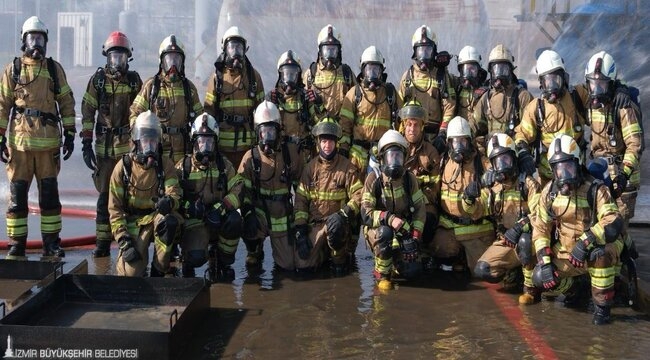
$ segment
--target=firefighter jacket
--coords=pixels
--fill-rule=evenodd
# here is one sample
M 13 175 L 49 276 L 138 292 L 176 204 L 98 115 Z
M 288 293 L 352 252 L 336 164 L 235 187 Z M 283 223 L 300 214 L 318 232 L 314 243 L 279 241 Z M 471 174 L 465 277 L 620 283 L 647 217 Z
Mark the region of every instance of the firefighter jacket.
M 323 99 L 324 111 L 332 117 L 338 119 L 344 99 L 349 90 L 355 86 L 357 82 L 355 77 L 348 65 L 342 64 L 332 71 L 325 68 L 319 59 L 318 61 L 303 73 L 303 83 L 307 85 L 306 90 L 312 89 Z M 311 72 L 314 68 L 314 73 Z
M 303 170 L 296 194 L 295 212 L 295 225 L 303 225 L 309 223 L 323 223 L 328 216 L 347 206 L 351 211 L 347 216 L 356 216 L 359 212 L 363 186 L 360 181 L 356 167 L 346 158 L 338 154 L 331 160 L 326 160 L 319 156 L 311 160 Z
M 473 181 L 480 181 L 480 175 L 482 168 L 479 156 L 475 154 L 461 164 L 450 160 L 444 161 L 441 173 L 440 188 L 440 216 L 439 225 L 447 229 L 453 229 L 457 240 L 461 241 L 473 239 L 481 236 L 494 235 L 493 223 L 489 220 L 489 189 L 482 189 L 480 197 L 471 203 L 464 199 L 464 189 Z
M 515 135 L 515 128 L 521 121 L 525 107 L 530 103 L 533 97 L 529 91 L 517 84 L 510 84 L 504 90 L 500 91 L 490 87 L 481 97 L 474 108 L 474 112 L 472 118 L 466 118 L 469 122 L 475 137 L 482 137 L 476 141 L 485 146 L 485 139 L 489 139 L 494 133 L 505 133 L 512 137 Z
M 399 88 L 400 97 L 406 102 L 417 99 L 427 111 L 427 116 L 425 119 L 425 133 L 437 133 L 439 128 L 446 128 L 446 124 L 455 116 L 456 100 L 456 93 L 453 80 L 445 68 L 442 84 L 437 80 L 437 68 L 424 71 L 419 69 L 412 65 L 402 76 L 400 81 Z
M 284 144 L 270 155 L 265 154 L 257 145 L 245 153 L 239 166 L 238 172 L 244 180 L 243 195 L 244 203 L 241 207 L 250 206 L 267 219 L 270 232 L 279 235 L 286 234 L 293 222 L 293 203 L 291 189 L 297 185 L 300 178 L 304 162 L 300 160 L 297 148 L 294 144 Z
M 602 185 L 592 185 L 593 178 L 590 177 L 568 196 L 561 195 L 557 189 L 553 181 L 546 184 L 540 193 L 540 201 L 537 211 L 537 216 L 532 220 L 533 230 L 532 237 L 536 251 L 553 245 L 554 253 L 563 252 L 570 253 L 578 240 L 583 240 L 588 236 L 584 233 L 588 230 L 595 236 L 597 245 L 602 245 L 616 241 L 619 237 L 622 220 L 617 207 L 607 187 Z M 593 200 L 589 201 L 590 196 Z
M 416 144 L 409 144 L 407 158 L 404 165 L 406 169 L 415 175 L 420 189 L 423 193 L 426 199 L 426 212 L 437 214 L 437 210 L 440 185 L 440 156 L 437 150 L 429 143 L 422 140 Z
M 134 124 L 137 117 L 140 113 L 150 110 L 155 113 L 161 122 L 163 133 L 162 141 L 163 147 L 163 157 L 171 157 L 175 162 L 179 160 L 186 154 L 192 153 L 189 144 L 189 126 L 196 116 L 204 111 L 199 99 L 196 87 L 189 79 L 185 78 L 172 82 L 160 73 L 147 80 L 130 107 L 130 124 Z
M 474 116 L 474 112 L 483 94 L 487 91 L 487 87 L 480 87 L 475 89 L 469 88 L 459 87 L 457 91 L 456 114 L 467 120 L 472 128 L 473 134 L 476 134 L 476 121 Z
M 531 222 L 535 215 L 539 201 L 540 191 L 540 185 L 533 177 L 520 175 L 518 178 L 496 183 L 489 189 L 490 193 L 488 202 L 489 206 L 489 214 L 495 223 L 498 237 L 501 238 L 507 229 L 510 229 L 516 222 L 521 221 L 527 217 Z M 524 231 L 531 231 L 530 226 L 525 226 Z
M 295 94 L 287 95 L 279 88 L 277 88 L 278 93 L 282 94 L 281 98 L 278 102 L 278 106 L 281 116 L 282 128 L 285 141 L 293 143 L 299 146 L 300 150 L 307 149 L 310 151 L 315 147 L 315 145 L 311 132 L 312 127 L 315 123 L 312 114 L 316 113 L 316 106 L 308 102 L 306 98 L 304 89 L 299 89 Z
M 93 138 L 93 132 L 96 136 L 95 148 L 97 156 L 118 159 L 124 154 L 129 153 L 131 144 L 130 135 L 129 108 L 142 87 L 142 81 L 136 71 L 129 71 L 127 75 L 117 78 L 111 75 L 104 69 L 99 69 L 89 80 L 81 105 L 82 117 L 82 138 Z
M 523 142 L 537 158 L 539 175 L 543 178 L 550 179 L 553 177 L 551 171 L 546 155 L 548 147 L 554 137 L 558 134 L 565 134 L 573 137 L 578 144 L 583 148 L 585 144 L 583 137 L 583 126 L 585 123 L 583 116 L 576 110 L 576 106 L 570 92 L 565 90 L 563 96 L 554 103 L 550 103 L 545 99 L 539 98 L 535 101 L 529 102 L 524 109 L 523 116 L 520 123 L 515 129 L 515 142 L 519 147 Z
M 205 111 L 214 117 L 220 125 L 219 148 L 222 152 L 242 152 L 250 149 L 256 138 L 253 122 L 253 113 L 256 108 L 264 99 L 264 89 L 262 80 L 259 74 L 248 61 L 245 61 L 244 69 L 233 69 L 224 67 L 222 71 L 214 72 L 208 81 L 204 104 Z
M 419 188 L 417 180 L 413 174 L 406 171 L 403 177 L 396 179 L 392 179 L 381 173 L 374 171 L 368 174 L 365 181 L 361 203 L 361 216 L 364 225 L 370 228 L 376 228 L 382 225 L 390 226 L 392 220 L 392 216 L 396 216 L 406 221 L 402 229 L 421 234 L 423 230 L 426 219 L 426 201 L 423 193 Z M 405 177 L 408 177 L 409 189 L 405 188 Z
M 14 79 L 14 61 L 7 65 L 2 75 L 0 90 L 0 134 L 4 135 L 9 128 L 8 147 L 21 151 L 34 151 L 55 150 L 59 148 L 61 140 L 59 121 L 65 130 L 75 133 L 75 102 L 72 91 L 68 83 L 63 69 L 59 63 L 50 59 L 36 60 L 22 55 L 18 60 L 22 64 Z M 48 67 L 48 61 L 52 62 L 54 74 L 50 74 Z M 56 76 L 58 87 L 57 91 L 52 76 Z
M 230 211 L 240 208 L 243 185 L 243 178 L 238 174 L 229 160 L 223 156 L 217 153 L 220 159 L 210 162 L 206 167 L 197 161 L 193 155 L 187 155 L 176 164 L 176 171 L 183 193 L 181 208 L 186 209 L 194 202 L 199 201 L 203 203 L 206 212 L 219 202 L 222 202 L 226 210 Z M 186 219 L 185 226 L 187 228 L 197 224 L 202 223 L 202 219 L 192 218 L 186 211 L 184 214 Z
M 157 199 L 163 195 L 170 196 L 173 200 L 173 210 L 178 210 L 182 194 L 182 190 L 172 160 L 161 156 L 161 165 L 147 169 L 137 162 L 132 154 L 127 154 L 116 165 L 112 173 L 109 186 L 109 200 L 108 207 L 113 237 L 118 240 L 128 233 L 127 227 L 132 226 L 134 221 L 138 225 L 144 225 L 151 222 L 156 214 L 155 206 Z M 129 159 L 125 165 L 125 158 Z

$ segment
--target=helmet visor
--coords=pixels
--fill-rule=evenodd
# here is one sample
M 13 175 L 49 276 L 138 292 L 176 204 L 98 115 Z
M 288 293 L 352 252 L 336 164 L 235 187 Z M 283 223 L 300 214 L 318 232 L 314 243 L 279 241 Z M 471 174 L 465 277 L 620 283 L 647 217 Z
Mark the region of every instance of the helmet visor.
M 393 146 L 388 149 L 384 154 L 384 162 L 387 167 L 391 168 L 400 167 L 404 165 L 404 152 L 398 147 Z
M 468 79 L 474 79 L 478 77 L 478 73 L 479 69 L 478 64 L 474 63 L 468 63 L 460 65 L 460 70 L 459 70 L 462 77 Z
M 328 60 L 333 61 L 338 58 L 339 54 L 339 47 L 336 45 L 321 45 L 320 49 L 320 53 L 321 57 Z
M 563 85 L 564 79 L 562 75 L 555 72 L 541 76 L 541 82 L 542 88 L 548 92 L 559 92 Z
M 32 49 L 37 47 L 44 48 L 46 43 L 45 36 L 43 33 L 37 32 L 31 32 L 26 34 L 25 39 L 25 46 Z
M 495 63 L 490 67 L 490 71 L 492 78 L 509 78 L 511 75 L 511 67 L 509 63 L 503 62 L 498 62 L 500 63 Z
M 164 71 L 169 71 L 174 67 L 175 67 L 177 71 L 181 69 L 183 63 L 183 59 L 181 54 L 177 52 L 169 52 L 165 54 L 164 53 L 162 61 Z
M 552 164 L 554 178 L 558 181 L 559 185 L 570 184 L 578 184 L 578 163 L 574 159 L 570 159 L 572 160 L 557 162 L 559 163 Z
M 261 124 L 258 129 L 258 139 L 261 144 L 271 144 L 275 142 L 278 138 L 278 132 L 276 126 L 271 124 Z
M 367 63 L 369 64 L 365 64 L 363 72 L 364 72 L 364 78 L 370 81 L 374 81 L 379 80 L 383 71 L 382 67 L 380 64 L 374 63 Z
M 244 54 L 244 45 L 242 41 L 240 40 L 231 40 L 227 42 L 226 49 L 226 55 L 230 58 L 239 58 L 239 59 L 243 58 Z
M 107 63 L 110 68 L 122 70 L 125 69 L 128 62 L 128 54 L 121 50 L 117 50 L 111 51 L 107 54 Z
M 428 44 L 427 45 L 423 45 L 416 47 L 415 51 L 415 55 L 416 59 L 423 62 L 427 62 L 431 60 L 433 57 L 433 46 L 432 46 Z
M 299 67 L 292 65 L 285 65 L 280 68 L 280 76 L 282 83 L 293 86 L 297 83 L 300 71 Z
M 594 97 L 605 95 L 608 93 L 610 81 L 609 79 L 604 79 L 588 78 L 587 83 L 589 90 L 590 94 Z

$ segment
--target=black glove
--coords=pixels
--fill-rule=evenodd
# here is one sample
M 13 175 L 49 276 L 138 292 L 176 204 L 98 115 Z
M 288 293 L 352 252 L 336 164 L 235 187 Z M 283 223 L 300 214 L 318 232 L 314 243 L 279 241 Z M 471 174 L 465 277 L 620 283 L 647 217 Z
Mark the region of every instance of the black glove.
M 84 138 L 82 141 L 82 149 L 83 159 L 87 167 L 92 170 L 96 170 L 97 164 L 96 157 L 92 145 L 92 138 Z
M 345 228 L 348 222 L 348 218 L 346 214 L 343 209 L 342 209 L 337 212 L 330 215 L 326 218 L 327 239 L 329 247 L 335 250 L 339 250 L 342 246 L 344 244 Z
M 226 208 L 222 202 L 218 202 L 213 206 L 208 211 L 206 215 L 206 221 L 208 225 L 215 229 L 219 229 L 221 227 L 222 221 L 226 213 Z
M 616 81 L 615 88 L 615 92 L 613 102 L 615 108 L 620 109 L 629 107 L 632 105 L 632 101 L 629 89 L 626 85 L 622 84 L 618 81 Z
M 401 251 L 404 262 L 414 262 L 417 260 L 418 252 L 418 243 L 412 236 L 406 236 L 401 239 L 400 244 Z
M 185 204 L 185 213 L 188 218 L 203 219 L 205 212 L 205 206 L 201 198 L 199 198 L 192 202 L 188 201 Z
M 560 283 L 559 275 L 556 268 L 551 259 L 552 251 L 549 247 L 545 247 L 537 252 L 538 263 L 533 274 L 533 281 L 537 287 L 542 287 L 548 290 L 555 288 Z M 540 273 L 536 274 L 537 270 Z
M 471 181 L 464 190 L 464 199 L 469 203 L 474 203 L 479 196 L 480 198 L 480 193 L 481 187 L 478 181 Z
M 0 159 L 2 162 L 7 163 L 9 159 L 9 154 L 7 146 L 7 139 L 5 135 L 0 135 Z
M 440 130 L 437 136 L 433 139 L 432 144 L 439 154 L 444 154 L 447 150 L 446 130 Z
M 64 130 L 64 134 L 63 153 L 64 157 L 63 158 L 64 160 L 68 160 L 71 156 L 73 152 L 74 148 L 74 132 L 72 132 L 68 130 Z
M 141 259 L 141 257 L 137 250 L 133 246 L 133 238 L 129 235 L 123 235 L 118 242 L 119 248 L 122 254 L 122 256 L 125 262 L 130 263 L 137 261 Z
M 310 90 L 307 90 L 306 95 L 307 100 L 315 105 L 319 106 L 323 104 L 323 102 L 322 97 L 318 94 L 312 89 L 308 89 Z
M 173 200 L 169 195 L 165 195 L 157 200 L 155 207 L 159 214 L 164 215 L 162 216 L 167 215 L 171 212 L 173 204 Z
M 346 158 L 349 158 L 349 150 L 347 149 L 340 148 L 337 150 L 340 155 Z
M 597 245 L 595 245 L 589 254 L 589 259 L 592 263 L 593 262 L 597 260 L 601 257 L 605 256 L 605 246 Z
M 519 223 L 515 223 L 513 226 L 504 233 L 504 239 L 505 237 L 504 245 L 514 249 L 518 243 L 521 236 L 523 232 L 523 225 Z
M 489 169 L 482 175 L 481 179 L 481 183 L 483 187 L 491 187 L 495 184 L 497 175 L 496 171 L 493 169 Z
M 596 238 L 590 230 L 585 233 L 585 238 L 577 241 L 570 255 L 569 260 L 572 265 L 578 268 L 584 267 L 585 260 L 587 255 L 592 251 L 596 242 Z
M 301 226 L 296 226 L 296 234 L 295 232 L 296 240 L 296 249 L 300 258 L 303 260 L 308 260 L 311 252 L 312 245 L 309 239 L 308 227 L 306 224 Z
M 532 176 L 536 170 L 535 161 L 532 155 L 529 151 L 525 149 L 521 149 L 518 154 L 518 166 L 521 172 L 525 173 L 527 175 Z
M 612 195 L 616 198 L 620 197 L 621 195 L 624 191 L 627 185 L 628 179 L 628 177 L 624 171 L 619 171 L 615 178 L 614 177 L 613 181 L 616 186 Z

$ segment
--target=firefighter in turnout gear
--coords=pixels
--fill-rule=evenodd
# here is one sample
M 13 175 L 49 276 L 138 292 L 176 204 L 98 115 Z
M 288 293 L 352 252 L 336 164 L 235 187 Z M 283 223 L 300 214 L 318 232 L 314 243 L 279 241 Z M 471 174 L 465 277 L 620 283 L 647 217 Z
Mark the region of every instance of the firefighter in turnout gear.
M 433 145 L 424 140 L 424 121 L 427 115 L 424 109 L 417 101 L 413 100 L 404 105 L 400 111 L 400 132 L 406 140 L 408 145 L 404 167 L 417 178 L 418 184 L 426 199 L 426 219 L 422 235 L 422 262 L 426 270 L 431 270 L 432 263 L 430 249 L 434 233 L 438 223 L 438 204 L 440 184 L 440 155 Z
M 363 224 L 363 233 L 369 247 L 374 255 L 374 274 L 379 290 L 386 291 L 392 289 L 392 277 L 394 270 L 402 271 L 399 275 L 407 278 L 416 277 L 418 268 L 417 261 L 426 215 L 426 199 L 419 187 L 417 178 L 404 167 L 408 144 L 405 138 L 396 130 L 389 130 L 379 139 L 378 154 L 380 168 L 369 173 L 365 181 L 361 205 L 361 216 Z
M 257 136 L 257 145 L 245 153 L 238 170 L 244 181 L 244 202 L 241 209 L 244 227 L 242 237 L 248 252 L 246 260 L 247 266 L 260 266 L 263 258 L 263 240 L 270 235 L 271 244 L 275 265 L 281 269 L 291 271 L 296 269 L 295 247 L 293 231 L 293 219 L 294 215 L 292 193 L 300 178 L 303 162 L 299 157 L 296 144 L 282 142 L 281 134 L 281 123 L 279 111 L 273 102 L 263 101 L 257 108 L 254 115 L 255 129 Z
M 317 60 L 311 63 L 310 67 L 303 73 L 303 82 L 312 102 L 321 97 L 324 112 L 338 121 L 341 108 L 344 99 L 349 90 L 355 86 L 357 82 L 352 70 L 348 65 L 342 62 L 342 45 L 340 41 L 341 36 L 330 23 L 320 30 L 317 40 L 318 48 L 318 53 Z M 345 150 L 339 149 L 339 152 L 346 156 Z M 320 109 L 319 105 L 316 109 Z
M 469 282 L 470 270 L 475 269 L 477 261 L 494 240 L 494 229 L 493 224 L 488 217 L 489 213 L 489 193 L 488 189 L 481 190 L 480 180 L 483 173 L 483 169 L 480 157 L 472 143 L 470 126 L 466 118 L 456 117 L 449 122 L 447 134 L 448 151 L 444 158 L 441 173 L 440 206 L 441 210 L 439 224 L 434 236 L 432 251 L 435 261 L 443 271 L 452 271 L 452 277 L 460 281 L 461 287 Z
M 260 102 L 264 100 L 264 87 L 259 73 L 253 66 L 246 54 L 248 50 L 248 42 L 238 27 L 232 26 L 226 30 L 221 40 L 222 52 L 218 57 L 215 63 L 215 71 L 211 76 L 208 82 L 204 103 L 205 110 L 216 119 L 219 125 L 220 132 L 219 151 L 231 161 L 233 165 L 238 167 L 245 152 L 251 148 L 255 141 L 253 112 Z
M 204 113 L 196 118 L 190 130 L 190 136 L 194 151 L 176 164 L 177 174 L 183 191 L 182 212 L 185 218 L 181 240 L 182 256 L 182 273 L 184 277 L 195 277 L 195 269 L 209 261 L 208 272 L 208 280 L 213 281 L 234 279 L 234 271 L 231 266 L 234 262 L 240 235 L 242 231 L 242 218 L 237 210 L 240 206 L 243 181 L 230 162 L 218 152 L 219 129 L 216 121 L 210 114 Z
M 295 215 L 297 268 L 318 268 L 330 257 L 333 276 L 340 276 L 347 273 L 348 245 L 350 238 L 350 222 L 359 215 L 360 204 L 363 186 L 360 181 L 357 169 L 349 160 L 338 153 L 337 142 L 342 136 L 341 128 L 334 119 L 327 117 L 313 127 L 312 131 L 318 145 L 319 155 L 308 163 L 302 174 L 296 194 Z
M 489 213 L 496 225 L 496 240 L 483 254 L 477 262 L 474 272 L 478 278 L 494 284 L 503 281 L 503 285 L 506 290 L 521 292 L 522 267 L 523 265 L 523 276 L 524 294 L 520 296 L 520 303 L 529 304 L 539 300 L 539 293 L 532 283 L 532 271 L 535 264 L 533 244 L 531 238 L 532 229 L 530 223 L 535 213 L 539 199 L 540 186 L 532 177 L 520 172 L 517 166 L 517 159 L 514 141 L 511 137 L 504 133 L 495 133 L 488 141 L 488 157 L 491 163 L 491 168 L 485 172 L 482 178 L 482 186 L 490 190 Z
M 28 234 L 28 192 L 34 176 L 38 184 L 41 230 L 43 245 L 43 256 L 48 257 L 64 257 L 64 250 L 60 247 L 61 211 L 57 178 L 61 167 L 61 140 L 64 161 L 69 159 L 74 149 L 75 125 L 75 103 L 71 89 L 67 82 L 64 71 L 60 64 L 51 58 L 45 58 L 48 39 L 48 29 L 38 17 L 34 16 L 26 20 L 22 27 L 21 37 L 23 54 L 6 66 L 2 75 L 0 90 L 0 158 L 6 165 L 10 196 L 6 214 L 9 249 L 6 259 L 25 260 L 26 241 Z
M 481 62 L 482 58 L 477 49 L 472 46 L 465 46 L 460 51 L 457 58 L 459 76 L 457 80 L 456 92 L 457 96 L 456 110 L 456 114 L 468 120 L 471 125 L 475 123 L 474 116 L 474 111 L 481 97 L 489 88 L 485 85 L 487 77 L 487 71 L 481 67 Z M 473 132 L 477 131 L 474 127 Z
M 116 265 L 116 274 L 122 276 L 145 276 L 148 260 L 150 242 L 154 243 L 153 259 L 151 264 L 150 277 L 162 277 L 169 270 L 172 245 L 176 242 L 183 220 L 178 211 L 182 193 L 172 160 L 160 153 L 162 132 L 159 118 L 149 110 L 138 115 L 132 127 L 131 134 L 132 146 L 131 153 L 123 155 L 122 159 L 117 163 L 112 173 L 109 185 L 109 201 L 108 208 L 113 236 L 118 243 L 119 249 Z
M 362 181 L 364 179 L 368 168 L 372 148 L 386 131 L 394 127 L 398 109 L 401 105 L 401 100 L 392 84 L 386 82 L 385 59 L 379 50 L 374 46 L 370 46 L 363 51 L 360 61 L 360 72 L 357 78 L 358 84 L 348 91 L 343 102 L 340 115 L 340 123 L 343 135 L 339 144 L 345 155 L 349 148 L 349 157 L 353 164 L 359 169 Z
M 446 51 L 438 52 L 436 35 L 429 26 L 423 25 L 416 29 L 412 37 L 413 63 L 407 71 L 401 77 L 399 89 L 400 98 L 407 102 L 411 100 L 418 100 L 425 109 L 427 114 L 425 121 L 425 141 L 432 143 L 440 153 L 444 152 L 445 146 L 445 133 L 448 123 L 455 114 L 456 102 L 456 94 L 452 79 L 447 69 L 450 59 L 450 54 Z
M 537 60 L 536 69 L 540 81 L 541 96 L 535 101 L 531 101 L 525 106 L 520 124 L 515 129 L 515 141 L 518 153 L 519 170 L 531 175 L 538 170 L 541 186 L 553 178 L 546 154 L 551 141 L 556 134 L 566 134 L 570 136 L 582 147 L 586 146 L 583 137 L 584 112 L 579 109 L 582 103 L 579 98 L 578 94 L 568 83 L 568 73 L 566 73 L 563 60 L 557 52 L 550 50 L 544 50 Z
M 267 99 L 277 105 L 281 115 L 282 126 L 284 141 L 296 144 L 306 164 L 311 158 L 316 146 L 311 130 L 314 123 L 313 118 L 317 118 L 319 114 L 324 114 L 322 99 L 312 90 L 306 91 L 302 82 L 302 71 L 300 60 L 293 51 L 289 50 L 281 55 L 277 63 L 278 75 L 278 80 L 275 87 L 267 94 Z
M 132 60 L 132 46 L 126 35 L 118 31 L 111 32 L 103 45 L 102 53 L 107 59 L 106 65 L 98 69 L 89 81 L 81 104 L 82 116 L 82 129 L 81 133 L 83 158 L 87 167 L 93 171 L 93 180 L 99 195 L 97 202 L 96 231 L 96 248 L 93 252 L 93 257 L 104 257 L 110 255 L 110 246 L 113 239 L 109 222 L 108 207 L 109 180 L 113 169 L 118 160 L 130 150 L 130 137 L 129 108 L 142 86 L 142 82 L 138 73 L 134 71 L 130 71 L 128 63 Z M 93 138 L 96 133 L 95 145 L 93 150 Z
M 589 176 L 583 164 L 583 157 L 577 142 L 568 134 L 559 134 L 549 142 L 547 158 L 552 170 L 553 178 L 542 190 L 536 216 L 533 220 L 533 238 L 538 262 L 533 272 L 533 282 L 536 287 L 560 292 L 571 298 L 580 287 L 576 278 L 588 273 L 591 278 L 591 291 L 594 307 L 593 324 L 601 325 L 610 322 L 610 309 L 614 295 L 615 266 L 618 264 L 623 245 L 620 234 L 623 227 L 623 220 L 607 186 Z
M 155 113 L 161 122 L 163 134 L 162 138 L 163 150 L 162 156 L 170 158 L 175 163 L 191 152 L 189 133 L 190 126 L 197 114 L 204 112 L 199 99 L 196 87 L 185 75 L 185 48 L 181 41 L 174 35 L 170 35 L 163 40 L 159 47 L 159 70 L 157 74 L 145 81 L 144 85 L 132 104 L 130 110 L 130 121 L 132 125 L 139 114 L 149 110 Z
M 522 118 L 524 108 L 530 103 L 533 98 L 532 94 L 520 85 L 514 73 L 515 68 L 514 57 L 509 49 L 502 44 L 498 44 L 490 52 L 488 61 L 489 83 L 489 89 L 481 97 L 475 107 L 473 116 L 469 119 L 471 128 L 476 138 L 475 142 L 486 166 L 491 163 L 486 157 L 486 142 L 496 133 L 504 133 L 514 139 L 515 129 Z

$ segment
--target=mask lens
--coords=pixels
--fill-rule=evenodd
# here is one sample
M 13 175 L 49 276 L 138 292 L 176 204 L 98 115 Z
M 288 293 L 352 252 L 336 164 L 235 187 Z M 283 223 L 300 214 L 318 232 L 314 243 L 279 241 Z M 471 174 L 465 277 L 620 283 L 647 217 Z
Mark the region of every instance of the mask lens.
M 465 78 L 470 79 L 477 78 L 478 76 L 478 65 L 474 63 L 469 63 L 465 64 L 461 64 L 461 76 Z
M 242 42 L 238 40 L 232 40 L 227 42 L 226 49 L 226 53 L 229 58 L 242 58 L 244 55 L 244 46 Z
M 149 135 L 144 135 L 139 139 L 140 149 L 141 153 L 147 155 L 152 155 L 156 153 L 158 145 L 158 139 Z
M 555 178 L 559 183 L 559 185 L 568 184 L 573 184 L 577 183 L 578 175 L 578 166 L 576 161 L 563 161 L 553 165 L 553 171 Z
M 270 144 L 276 141 L 277 137 L 277 130 L 275 126 L 271 125 L 261 125 L 258 130 L 259 142 L 263 144 Z
M 289 65 L 287 66 L 283 66 L 280 68 L 280 72 L 281 78 L 283 83 L 289 85 L 294 85 L 296 84 L 298 79 L 299 69 L 297 66 L 293 66 Z
M 322 45 L 320 50 L 321 54 L 322 57 L 331 61 L 335 60 L 338 56 L 338 51 L 339 53 L 338 46 L 336 45 Z
M 210 153 L 214 151 L 215 147 L 215 138 L 212 136 L 198 136 L 196 140 L 197 147 L 197 151 L 203 153 Z
M 509 152 L 501 154 L 492 159 L 492 165 L 496 172 L 499 173 L 504 174 L 509 172 L 513 169 L 515 164 L 513 155 Z
M 174 52 L 168 52 L 170 53 L 166 53 L 163 57 L 163 70 L 168 71 L 174 67 L 178 70 L 181 68 L 182 64 L 182 57 L 180 53 Z
M 549 92 L 556 92 L 560 90 L 563 84 L 563 79 L 561 75 L 554 73 L 550 73 L 552 74 L 547 74 L 543 76 L 542 80 L 543 88 Z
M 372 64 L 366 64 L 364 67 L 364 75 L 365 79 L 370 80 L 370 81 L 377 80 L 380 78 L 382 71 L 382 66 L 378 64 L 374 64 L 370 63 Z
M 45 35 L 39 32 L 31 32 L 33 33 L 28 33 L 25 38 L 25 44 L 27 48 L 44 47 L 45 45 Z
M 509 78 L 511 74 L 510 67 L 511 66 L 507 63 L 496 63 L 492 65 L 490 70 L 492 78 Z
M 453 151 L 458 153 L 462 153 L 468 150 L 469 146 L 469 139 L 466 137 L 455 137 L 451 138 L 451 147 Z
M 402 150 L 394 147 L 387 150 L 384 155 L 384 161 L 387 167 L 398 167 L 403 166 L 404 162 L 404 154 Z
M 590 94 L 590 95 L 594 96 L 598 96 L 607 94 L 609 86 L 610 81 L 606 79 L 596 79 L 590 78 L 589 80 L 588 78 L 588 83 Z
M 125 52 L 119 51 L 113 51 L 108 53 L 108 55 L 107 59 L 109 67 L 116 69 L 124 69 L 126 65 L 128 60 L 128 56 Z
M 427 46 L 417 46 L 415 54 L 417 59 L 421 61 L 430 61 L 433 57 L 433 47 L 429 45 L 425 45 Z

